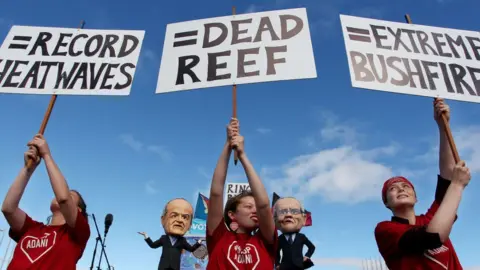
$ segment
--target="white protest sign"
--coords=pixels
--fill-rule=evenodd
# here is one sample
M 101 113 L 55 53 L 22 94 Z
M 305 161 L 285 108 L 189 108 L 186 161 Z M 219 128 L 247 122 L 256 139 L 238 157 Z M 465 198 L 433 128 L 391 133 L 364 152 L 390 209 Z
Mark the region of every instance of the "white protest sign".
M 300 8 L 212 18 L 171 24 L 167 25 L 162 57 L 156 92 L 160 93 L 237 84 L 312 78 L 317 77 L 307 15 L 305 8 Z
M 455 100 L 474 102 L 480 103 L 480 33 L 476 32 L 384 21 L 350 16 L 340 15 L 342 27 L 348 58 L 351 79 L 353 87 L 422 96 L 439 97 Z
M 243 192 L 250 191 L 250 187 L 248 183 L 227 183 L 226 188 L 226 193 L 225 191 L 226 196 L 226 200 L 225 201 Z
M 129 95 L 135 72 L 144 36 L 145 31 L 107 30 L 91 30 L 67 28 L 37 27 L 27 26 L 13 26 L 4 41 L 0 50 L 0 92 L 6 93 L 29 94 L 43 94 L 102 95 Z

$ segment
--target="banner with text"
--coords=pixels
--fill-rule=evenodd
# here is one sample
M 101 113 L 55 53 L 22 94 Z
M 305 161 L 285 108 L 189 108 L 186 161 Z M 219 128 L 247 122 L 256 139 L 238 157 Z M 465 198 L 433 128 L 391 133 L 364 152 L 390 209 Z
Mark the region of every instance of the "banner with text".
M 45 94 L 98 95 L 129 95 L 142 45 L 145 31 L 117 30 L 92 30 L 65 28 L 22 26 L 12 26 L 0 49 L 0 92 L 5 93 L 30 94 Z
M 220 17 L 177 23 L 167 25 L 162 57 L 156 93 L 160 93 L 237 84 L 243 84 L 270 81 L 317 78 L 306 8 L 299 8 Z
M 234 196 L 246 191 L 250 191 L 250 187 L 248 183 L 228 183 L 226 184 L 225 201 L 226 204 L 226 201 Z
M 193 218 L 192 224 L 189 230 L 185 235 L 187 236 L 202 237 L 206 237 L 206 220 L 204 219 Z
M 385 21 L 350 16 L 340 15 L 345 44 L 348 57 L 352 87 L 423 96 L 438 97 L 456 100 L 480 103 L 480 33 L 476 32 Z

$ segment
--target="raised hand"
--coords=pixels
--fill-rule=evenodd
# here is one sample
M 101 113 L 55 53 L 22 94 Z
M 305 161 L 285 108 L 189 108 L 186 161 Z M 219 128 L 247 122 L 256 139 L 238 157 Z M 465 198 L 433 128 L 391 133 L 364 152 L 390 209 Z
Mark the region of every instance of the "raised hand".
M 227 126 L 227 141 L 229 141 L 230 142 L 233 136 L 235 136 L 239 134 L 239 131 L 240 127 L 238 119 L 234 118 L 232 118 Z
M 450 119 L 450 106 L 445 103 L 444 99 L 440 98 L 436 98 L 434 102 L 434 118 L 438 125 L 441 125 L 442 123 L 442 114 L 446 114 L 445 115 L 448 122 Z
M 237 152 L 239 157 L 243 154 L 244 154 L 244 137 L 240 135 L 235 135 L 231 138 L 230 143 L 231 147 L 235 149 L 236 149 Z
M 37 134 L 27 145 L 30 147 L 35 147 L 38 151 L 38 155 L 43 158 L 48 155 L 50 155 L 50 150 L 48 145 L 43 135 L 41 134 Z
M 33 161 L 31 165 L 28 169 L 28 170 L 33 171 L 35 170 L 39 163 L 40 163 L 41 159 L 38 153 L 38 151 L 36 147 L 31 147 L 24 153 L 24 157 L 25 167 L 27 167 L 28 161 L 31 160 Z
M 466 167 L 465 161 L 459 161 L 455 166 L 453 172 L 452 183 L 459 184 L 463 186 L 463 187 L 467 186 L 470 181 L 471 177 L 471 175 L 470 171 L 468 167 Z
M 146 232 L 136 232 L 139 234 L 145 237 L 146 239 L 147 237 L 147 236 Z

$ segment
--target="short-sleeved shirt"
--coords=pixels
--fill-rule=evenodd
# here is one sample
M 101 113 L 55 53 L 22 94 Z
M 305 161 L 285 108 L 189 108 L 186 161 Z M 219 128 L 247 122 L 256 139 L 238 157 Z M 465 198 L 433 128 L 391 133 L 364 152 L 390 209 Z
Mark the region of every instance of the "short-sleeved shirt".
M 77 217 L 75 227 L 72 228 L 66 224 L 55 226 L 48 226 L 40 222 L 34 221 L 31 217 L 27 215 L 22 229 L 18 232 L 9 231 L 10 236 L 17 244 L 11 261 L 7 269 L 8 270 L 75 270 L 77 262 L 81 258 L 87 243 L 90 236 L 90 228 L 87 219 L 79 211 Z
M 390 221 L 385 221 L 378 223 L 375 232 L 375 236 L 379 250 L 386 263 L 387 267 L 391 270 L 459 270 L 463 269 L 460 263 L 454 248 L 450 240 L 445 241 L 442 246 L 431 250 L 423 250 L 423 252 L 399 250 L 399 242 L 404 233 L 414 228 L 425 228 L 429 223 L 437 211 L 449 185 L 450 181 L 444 179 L 438 175 L 438 182 L 435 196 L 435 200 L 425 215 L 416 216 L 416 224 L 409 224 L 408 220 L 394 216 Z
M 206 237 L 209 260 L 206 270 L 255 270 L 274 269 L 275 255 L 278 242 L 278 237 L 277 230 L 274 231 L 274 240 L 272 244 L 269 244 L 258 231 L 252 235 L 247 233 L 243 234 L 236 233 L 228 230 L 223 219 L 212 234 L 211 236 L 207 227 L 207 237 Z

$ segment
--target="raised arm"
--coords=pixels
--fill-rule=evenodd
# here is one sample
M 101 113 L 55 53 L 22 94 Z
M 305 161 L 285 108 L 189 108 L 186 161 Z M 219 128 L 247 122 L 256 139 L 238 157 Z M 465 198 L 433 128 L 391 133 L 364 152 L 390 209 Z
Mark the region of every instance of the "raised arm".
M 76 221 L 78 212 L 78 207 L 74 200 L 67 183 L 63 175 L 53 159 L 50 150 L 46 141 L 42 134 L 37 134 L 34 139 L 29 145 L 38 148 L 39 154 L 44 160 L 53 190 L 56 199 L 60 207 L 60 210 L 66 222 L 71 228 L 75 228 Z
M 234 119 L 232 119 L 227 127 L 227 140 L 223 148 L 215 169 L 212 179 L 209 202 L 209 212 L 207 218 L 207 226 L 208 230 L 207 234 L 212 235 L 215 230 L 219 225 L 223 217 L 223 201 L 224 189 L 228 168 L 230 158 L 232 149 L 229 140 L 233 133 L 238 133 L 238 129 L 233 129 L 232 123 L 237 121 Z
M 445 129 L 445 124 L 442 119 L 442 114 L 444 114 L 448 124 L 450 117 L 450 110 L 449 106 L 445 103 L 443 99 L 436 99 L 434 103 L 434 119 L 436 120 L 439 130 L 439 164 L 440 176 L 445 179 L 450 180 L 452 179 L 453 171 L 455 164 L 454 156 L 449 143 L 447 137 Z
M 151 240 L 151 238 L 146 234 L 148 233 L 143 232 L 139 232 L 137 233 L 141 235 L 145 238 L 144 239 L 149 246 L 150 248 L 155 249 L 163 246 L 164 237 L 163 236 L 159 239 L 155 241 L 155 242 Z
M 465 161 L 460 161 L 454 168 L 452 178 L 452 182 L 448 188 L 444 198 L 438 209 L 426 229 L 427 232 L 433 233 L 437 233 L 442 243 L 448 239 L 455 219 L 457 210 L 465 187 L 468 185 L 471 177 L 469 169 L 465 165 Z
M 22 197 L 29 180 L 36 168 L 40 162 L 40 158 L 36 148 L 31 147 L 24 155 L 25 164 L 12 184 L 9 189 L 3 202 L 2 207 L 2 212 L 10 227 L 12 232 L 17 233 L 21 231 L 25 222 L 26 217 L 26 213 L 19 208 L 19 203 Z M 34 161 L 31 167 L 27 168 L 28 159 L 32 159 Z
M 252 164 L 248 158 L 244 150 L 244 138 L 239 135 L 232 137 L 232 147 L 236 147 L 238 154 L 239 159 L 242 164 L 246 174 L 249 184 L 251 190 L 255 201 L 256 208 L 259 224 L 260 231 L 263 237 L 268 244 L 273 244 L 275 240 L 275 226 L 268 195 L 264 186 L 260 178 L 257 174 Z

